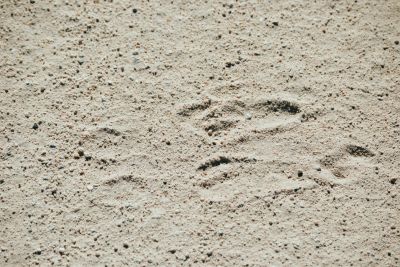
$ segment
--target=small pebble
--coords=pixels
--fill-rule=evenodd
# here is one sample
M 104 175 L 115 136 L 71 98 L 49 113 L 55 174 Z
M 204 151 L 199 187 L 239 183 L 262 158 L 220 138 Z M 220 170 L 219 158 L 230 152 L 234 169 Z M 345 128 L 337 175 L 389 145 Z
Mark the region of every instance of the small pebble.
M 80 157 L 84 156 L 84 152 L 83 148 L 79 148 L 78 147 L 77 152 Z
M 251 120 L 252 116 L 252 114 L 248 112 L 247 111 L 244 115 L 246 120 Z
M 302 177 L 303 175 L 303 171 L 299 170 L 297 174 L 299 176 L 297 177 Z
M 37 130 L 39 127 L 37 123 L 34 123 L 32 127 L 32 129 Z
M 74 160 L 75 159 L 79 159 L 80 157 L 79 153 L 78 152 L 74 152 L 73 155 Z
M 236 64 L 230 62 L 226 62 L 225 66 L 228 68 L 232 67 Z

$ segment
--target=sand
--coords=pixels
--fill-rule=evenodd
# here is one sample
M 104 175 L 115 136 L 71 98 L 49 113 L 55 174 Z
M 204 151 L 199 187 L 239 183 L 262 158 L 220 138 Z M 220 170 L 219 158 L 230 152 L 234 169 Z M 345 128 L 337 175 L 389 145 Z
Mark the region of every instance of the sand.
M 282 266 L 400 266 L 400 0 L 336 1 L 141 1 L 93 0 L 19 1 L 3 0 L 0 6 L 0 266 L 9 266 Z

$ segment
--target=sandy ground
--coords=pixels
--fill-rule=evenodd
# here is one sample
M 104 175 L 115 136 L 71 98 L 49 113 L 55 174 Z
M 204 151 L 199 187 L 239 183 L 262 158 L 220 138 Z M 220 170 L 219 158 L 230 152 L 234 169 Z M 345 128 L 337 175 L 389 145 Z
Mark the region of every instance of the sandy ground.
M 400 266 L 400 0 L 378 1 L 200 1 L 77 1 L 22 1 L 2 0 L 0 6 L 0 266 L 52 265 L 63 266 L 156 266 Z

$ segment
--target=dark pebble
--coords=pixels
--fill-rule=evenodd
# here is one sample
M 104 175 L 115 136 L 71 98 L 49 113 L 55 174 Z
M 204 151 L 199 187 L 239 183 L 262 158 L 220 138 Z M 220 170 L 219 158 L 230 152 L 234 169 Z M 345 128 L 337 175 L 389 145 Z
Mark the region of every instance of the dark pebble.
M 78 153 L 80 157 L 84 156 L 84 151 L 82 149 L 78 149 Z
M 397 179 L 396 178 L 392 178 L 390 181 L 390 183 L 394 185 L 395 183 L 396 185 Z
M 39 127 L 37 123 L 34 123 L 32 127 L 32 129 L 37 130 Z
M 274 22 L 272 23 L 274 26 L 278 26 L 280 24 L 278 22 Z
M 133 9 L 132 10 L 133 13 L 137 13 L 138 10 L 135 8 Z
M 299 176 L 297 177 L 302 177 L 303 175 L 303 171 L 299 170 L 297 174 Z

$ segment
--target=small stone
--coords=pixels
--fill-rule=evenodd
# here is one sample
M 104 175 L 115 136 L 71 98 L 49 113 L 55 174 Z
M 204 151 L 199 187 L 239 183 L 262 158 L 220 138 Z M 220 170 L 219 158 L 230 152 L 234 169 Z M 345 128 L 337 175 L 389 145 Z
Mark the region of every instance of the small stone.
M 79 148 L 78 147 L 77 152 L 80 157 L 84 156 L 84 152 L 83 148 Z
M 213 132 L 211 129 L 209 130 L 207 131 L 209 132 L 207 132 L 209 136 L 212 136 Z
M 93 185 L 88 185 L 87 188 L 88 191 L 92 191 L 94 189 Z
M 390 182 L 392 185 L 396 184 L 397 180 L 396 178 L 392 178 L 390 181 Z
M 225 65 L 227 68 L 231 68 L 231 67 L 235 66 L 235 64 L 230 62 L 226 62 Z
M 280 24 L 277 22 L 273 22 L 271 23 L 275 26 L 278 26 Z
M 393 42 L 396 44 L 394 45 L 399 45 L 400 42 L 397 40 Z
M 299 170 L 297 173 L 298 177 L 302 177 L 303 175 L 303 171 Z
M 129 248 L 129 245 L 126 243 L 124 243 L 123 246 L 125 249 Z
M 132 11 L 133 13 L 137 13 L 138 10 L 135 8 L 133 8 Z
M 34 123 L 32 127 L 32 129 L 37 130 L 39 127 L 37 123 Z
M 246 120 L 251 120 L 252 116 L 252 114 L 248 112 L 247 111 L 244 115 Z
M 78 152 L 74 152 L 73 155 L 74 160 L 75 159 L 79 159 L 80 158 L 80 154 L 79 156 Z

